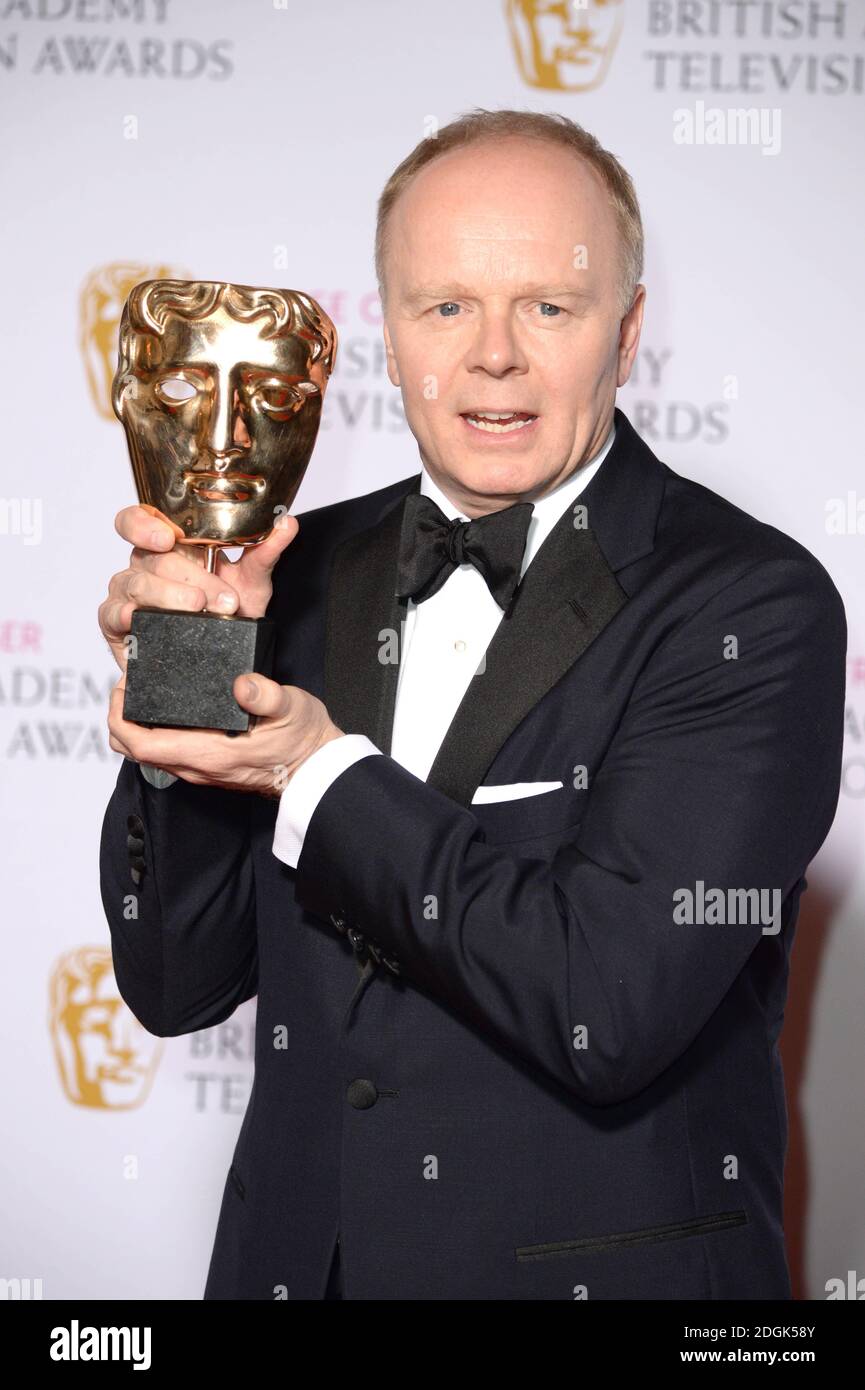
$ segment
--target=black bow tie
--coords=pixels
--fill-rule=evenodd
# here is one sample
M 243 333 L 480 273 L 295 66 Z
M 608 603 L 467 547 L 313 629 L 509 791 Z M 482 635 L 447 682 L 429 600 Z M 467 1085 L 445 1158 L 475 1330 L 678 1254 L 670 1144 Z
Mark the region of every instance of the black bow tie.
M 419 603 L 436 593 L 460 564 L 470 563 L 481 573 L 498 605 L 507 610 L 520 579 L 520 572 L 533 505 L 529 503 L 519 503 L 469 521 L 449 520 L 431 497 L 412 492 L 406 497 L 402 528 L 396 592 L 399 597 L 409 597 Z

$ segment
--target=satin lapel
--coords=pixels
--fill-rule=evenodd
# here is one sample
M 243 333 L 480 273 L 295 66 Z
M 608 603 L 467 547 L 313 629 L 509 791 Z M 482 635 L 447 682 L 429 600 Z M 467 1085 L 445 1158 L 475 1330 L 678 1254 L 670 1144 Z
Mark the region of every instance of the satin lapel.
M 570 507 L 560 518 L 528 568 L 508 613 L 503 617 L 487 649 L 483 668 L 474 676 L 442 742 L 426 782 L 467 807 L 497 753 L 520 722 L 587 649 L 628 599 L 614 572 L 650 551 L 664 486 L 664 468 L 617 409 L 615 444 L 599 470 L 576 502 L 586 510 L 588 526 L 577 527 Z
M 528 569 L 508 617 L 502 619 L 487 649 L 484 668 L 474 676 L 441 745 L 426 781 L 463 805 L 468 805 L 501 745 L 532 708 L 569 669 L 627 600 L 589 529 L 575 530 L 570 513 L 557 524 Z
M 395 597 L 396 575 L 404 499 L 407 494 L 420 488 L 419 474 L 376 523 L 345 540 L 335 549 L 328 593 L 325 648 L 325 703 L 333 721 L 347 733 L 364 733 L 386 754 L 390 748 L 405 606 Z

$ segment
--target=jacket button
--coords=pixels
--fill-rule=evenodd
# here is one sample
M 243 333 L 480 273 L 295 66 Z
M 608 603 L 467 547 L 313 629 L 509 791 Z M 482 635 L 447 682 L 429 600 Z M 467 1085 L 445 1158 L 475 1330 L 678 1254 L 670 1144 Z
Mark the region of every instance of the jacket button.
M 127 829 L 133 835 L 138 836 L 142 836 L 144 832 L 144 824 L 142 818 L 136 814 L 130 814 L 127 818 Z
M 378 942 L 370 938 L 367 942 L 369 952 L 377 964 L 381 964 L 390 972 L 398 975 L 400 971 L 399 963 L 395 957 L 392 958 L 387 956 Z
M 378 1092 L 376 1087 L 369 1079 L 357 1079 L 351 1082 L 347 1090 L 347 1100 L 352 1107 L 361 1110 L 372 1107 L 377 1102 Z
M 346 932 L 346 923 L 345 919 L 342 915 L 335 913 L 330 913 L 329 918 L 331 923 L 340 933 L 345 934 Z

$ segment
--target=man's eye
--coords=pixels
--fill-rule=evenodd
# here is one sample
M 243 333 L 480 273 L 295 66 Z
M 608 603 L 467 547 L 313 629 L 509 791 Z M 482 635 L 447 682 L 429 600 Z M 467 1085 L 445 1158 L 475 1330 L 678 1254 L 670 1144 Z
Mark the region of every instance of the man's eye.
M 161 380 L 157 386 L 157 392 L 163 400 L 171 404 L 182 404 L 192 399 L 197 393 L 196 387 L 190 382 L 182 378 L 169 377 Z
M 561 307 L 543 301 L 539 306 L 543 310 L 547 309 L 552 310 L 552 314 L 541 314 L 545 317 L 553 317 L 558 316 L 561 312 Z
M 459 306 L 451 301 L 449 301 L 437 306 L 439 311 L 446 310 L 458 310 Z M 447 317 L 453 317 L 454 313 L 445 313 L 440 316 Z

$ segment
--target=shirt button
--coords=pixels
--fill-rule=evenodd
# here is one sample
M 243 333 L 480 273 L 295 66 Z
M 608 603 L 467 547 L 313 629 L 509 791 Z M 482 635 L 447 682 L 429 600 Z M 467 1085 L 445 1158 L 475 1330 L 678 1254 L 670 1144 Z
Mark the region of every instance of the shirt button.
M 465 640 L 461 639 L 456 639 L 454 642 L 454 649 L 458 652 L 462 652 L 466 650 L 467 644 Z
M 378 1096 L 377 1088 L 370 1080 L 361 1078 L 351 1082 L 347 1090 L 347 1099 L 350 1105 L 359 1110 L 370 1108 L 376 1103 Z

